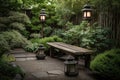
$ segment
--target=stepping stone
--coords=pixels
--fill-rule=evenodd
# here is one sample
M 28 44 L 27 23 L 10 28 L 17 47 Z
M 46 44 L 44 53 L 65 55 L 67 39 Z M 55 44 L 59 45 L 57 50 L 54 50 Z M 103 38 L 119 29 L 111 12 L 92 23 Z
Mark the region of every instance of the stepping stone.
M 41 78 L 48 77 L 48 74 L 45 72 L 36 72 L 31 74 L 37 78 Z
M 26 61 L 26 58 L 16 58 L 16 61 Z
M 26 58 L 26 55 L 24 54 L 14 54 L 15 58 Z
M 63 71 L 59 70 L 50 70 L 52 71 L 47 71 L 48 74 L 53 75 L 58 75 L 63 74 Z
M 36 60 L 36 57 L 29 57 L 27 58 L 25 59 L 27 60 Z
M 36 57 L 36 54 L 32 53 L 29 53 L 27 52 L 25 53 L 26 57 Z
M 11 50 L 11 53 L 25 53 L 26 51 L 22 49 L 14 49 L 16 50 Z

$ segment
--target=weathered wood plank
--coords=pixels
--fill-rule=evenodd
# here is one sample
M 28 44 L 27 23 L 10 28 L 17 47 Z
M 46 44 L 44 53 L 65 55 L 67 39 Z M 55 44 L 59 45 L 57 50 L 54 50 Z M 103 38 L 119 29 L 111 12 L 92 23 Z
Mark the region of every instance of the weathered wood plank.
M 56 48 L 69 52 L 73 53 L 77 53 L 77 51 L 67 48 L 63 46 L 57 45 L 58 44 L 51 42 L 53 43 L 46 43 L 49 45 Z
M 60 42 L 55 43 L 62 46 L 63 46 L 67 48 L 72 49 L 78 52 L 79 53 L 84 53 L 89 54 L 94 53 L 92 52 L 94 51 L 83 48 L 72 45 Z
M 57 42 L 48 42 L 50 43 L 46 43 L 49 45 L 56 48 L 66 51 L 72 53 L 76 55 L 87 54 L 92 54 L 93 52 L 94 51 L 83 48 L 72 45 L 66 44 L 67 43 Z

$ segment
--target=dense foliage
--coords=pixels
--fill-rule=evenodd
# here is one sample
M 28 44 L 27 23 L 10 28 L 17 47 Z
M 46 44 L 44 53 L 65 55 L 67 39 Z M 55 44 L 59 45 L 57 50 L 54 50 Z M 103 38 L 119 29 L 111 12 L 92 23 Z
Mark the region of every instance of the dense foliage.
M 1 45 L 0 50 L 0 55 L 1 57 L 3 53 L 4 55 L 4 53 L 10 51 L 8 50 L 20 47 L 23 47 L 27 45 L 28 43 L 29 45 L 29 41 L 23 36 L 18 32 L 14 30 L 12 31 L 6 31 L 1 33 L 0 36 L 0 47 Z
M 3 35 L 1 33 L 0 36 L 0 47 L 1 45 L 0 50 L 0 58 L 6 51 L 7 53 L 10 49 L 10 48 L 7 41 L 5 40 Z
M 29 43 L 25 37 L 23 36 L 18 32 L 13 30 L 14 31 L 7 31 L 2 33 L 2 35 L 3 35 L 5 40 L 7 41 L 9 46 L 10 46 L 11 49 L 16 48 L 23 47 Z
M 28 17 L 26 17 L 28 16 L 22 13 L 11 11 L 9 11 L 8 14 L 8 16 L 4 17 L 0 17 L 0 32 L 1 30 L 0 37 L 0 44 L 1 46 L 0 51 L 0 55 L 1 55 L 6 52 L 7 52 L 11 49 L 18 47 L 22 47 L 29 43 L 26 38 L 22 35 L 20 33 L 24 34 L 25 35 L 26 30 L 25 28 L 27 24 L 30 24 L 30 21 Z
M 27 37 L 28 32 L 27 31 L 26 29 L 27 25 L 31 23 L 27 15 L 19 12 L 10 11 L 8 14 L 10 16 L 4 17 L 0 17 L 0 29 L 1 33 L 3 31 L 15 30 L 19 31 L 19 32 Z
M 73 26 L 73 28 L 71 28 L 67 31 L 64 33 L 63 32 L 63 36 L 65 40 L 66 43 L 67 41 L 67 43 L 79 46 L 88 48 L 89 49 L 93 49 L 97 51 L 101 52 L 107 49 L 110 49 L 111 48 L 110 43 L 111 45 L 111 40 L 107 38 L 109 37 L 105 35 L 108 35 L 109 34 L 109 30 L 106 28 L 102 29 L 104 28 L 101 29 L 101 27 L 95 24 L 91 25 L 85 21 L 84 21 L 79 25 Z
M 31 39 L 31 42 L 33 42 L 25 47 L 25 49 L 28 51 L 33 52 L 41 45 L 39 44 L 43 44 L 46 48 L 47 51 L 49 49 L 49 45 L 48 47 L 47 42 L 59 42 L 64 41 L 62 39 L 57 36 L 52 36 L 50 37 L 46 37 L 41 39 L 37 38 L 39 39 Z
M 2 59 L 4 58 L 0 59 L 0 80 L 11 80 L 16 76 L 14 75 L 19 74 L 23 77 L 24 77 L 24 73 L 20 68 L 19 66 L 14 66 L 6 61 L 5 61 Z
M 101 55 L 96 56 L 94 60 L 92 61 L 90 66 L 92 70 L 97 72 L 101 75 L 99 76 L 106 77 L 109 79 L 107 80 L 119 80 L 120 78 L 119 74 L 120 76 L 120 49 L 113 49 L 109 51 L 106 51 L 106 52 L 99 54 Z

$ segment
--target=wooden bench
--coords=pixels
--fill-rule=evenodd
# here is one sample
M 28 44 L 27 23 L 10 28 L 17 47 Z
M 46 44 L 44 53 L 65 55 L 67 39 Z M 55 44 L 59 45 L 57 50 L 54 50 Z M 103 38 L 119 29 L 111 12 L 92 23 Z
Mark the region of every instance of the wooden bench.
M 61 42 L 50 42 L 46 43 L 50 46 L 51 46 L 50 51 L 50 56 L 53 56 L 52 52 L 54 48 L 56 48 L 60 50 L 64 51 L 64 53 L 72 55 L 78 60 L 79 56 L 85 56 L 85 67 L 89 68 L 91 58 L 91 54 L 94 52 L 91 50 L 90 50 L 83 48 L 72 45 Z

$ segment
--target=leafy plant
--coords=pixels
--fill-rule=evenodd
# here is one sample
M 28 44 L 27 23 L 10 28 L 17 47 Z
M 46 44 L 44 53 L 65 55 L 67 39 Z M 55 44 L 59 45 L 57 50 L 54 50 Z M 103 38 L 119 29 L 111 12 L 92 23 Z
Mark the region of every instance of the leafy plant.
M 14 29 L 22 31 L 25 30 L 24 24 L 16 22 L 15 22 L 13 23 L 12 23 L 9 25 L 11 29 Z
M 0 31 L 4 31 L 15 30 L 19 31 L 21 34 L 27 37 L 28 37 L 28 34 L 27 36 L 28 32 L 26 29 L 27 26 L 28 28 L 28 24 L 32 23 L 31 22 L 26 14 L 18 12 L 12 11 L 9 12 L 7 17 L 0 17 Z
M 11 22 L 8 17 L 0 17 L 0 23 L 5 24 L 9 24 Z
M 120 76 L 120 64 L 119 66 L 120 60 L 120 49 L 113 49 L 108 51 L 107 51 L 96 56 L 94 60 L 91 62 L 90 67 L 92 70 L 98 72 L 100 76 L 105 77 L 106 77 L 110 80 L 119 80 L 120 78 L 119 74 Z
M 65 42 L 79 46 L 84 47 L 89 49 L 93 49 L 99 52 L 101 52 L 107 49 L 110 49 L 111 48 L 110 43 L 111 45 L 110 41 L 111 41 L 108 37 L 109 33 L 109 29 L 103 28 L 101 30 L 101 27 L 94 25 L 96 26 L 92 25 L 90 27 L 87 22 L 83 21 L 80 25 L 72 26 L 74 27 L 70 29 L 64 33 L 63 32 L 63 36 L 65 40 Z
M 50 26 L 49 27 L 45 27 L 44 30 L 44 36 L 47 37 L 51 35 L 52 29 Z
M 12 80 L 15 77 L 16 74 L 20 74 L 22 77 L 24 77 L 24 72 L 20 68 L 19 66 L 16 66 L 16 67 L 13 66 L 7 62 L 3 60 L 0 60 L 0 75 L 4 76 L 4 77 L 2 77 L 4 79 L 6 76 L 8 80 Z M 0 78 L 1 78 L 1 77 Z
M 49 48 L 49 45 L 48 47 L 47 42 L 59 42 L 64 41 L 62 39 L 57 36 L 53 36 L 51 37 L 47 37 L 40 39 L 31 39 L 32 44 L 27 45 L 25 48 L 25 50 L 32 52 L 36 50 L 39 46 L 41 44 L 43 44 L 46 48 L 46 52 Z
M 24 47 L 25 50 L 29 52 L 34 52 L 37 48 L 38 50 L 39 44 L 37 43 L 31 43 Z
M 28 16 L 25 14 L 19 12 L 15 12 L 11 11 L 10 13 L 9 11 L 9 17 L 7 17 L 11 20 L 9 21 L 16 22 L 17 22 L 25 24 L 31 23 L 31 21 L 30 21 Z
M 40 34 L 34 33 L 33 33 L 29 36 L 32 38 L 40 38 Z
M 1 45 L 0 50 L 0 57 L 6 52 L 10 50 L 10 48 L 7 41 L 5 40 L 3 35 L 1 33 L 0 35 L 0 47 Z
M 9 54 L 3 54 L 2 56 L 2 60 L 7 62 L 11 62 L 15 61 L 15 57 L 13 55 Z
M 9 46 L 10 46 L 10 48 L 23 47 L 29 43 L 29 41 L 26 41 L 28 40 L 24 37 L 18 32 L 14 30 L 12 31 L 10 31 L 2 32 L 2 36 L 3 35 L 5 40 L 7 41 Z
M 60 29 L 54 29 L 52 33 L 52 35 L 56 35 L 62 38 L 63 35 L 61 34 L 66 30 Z

